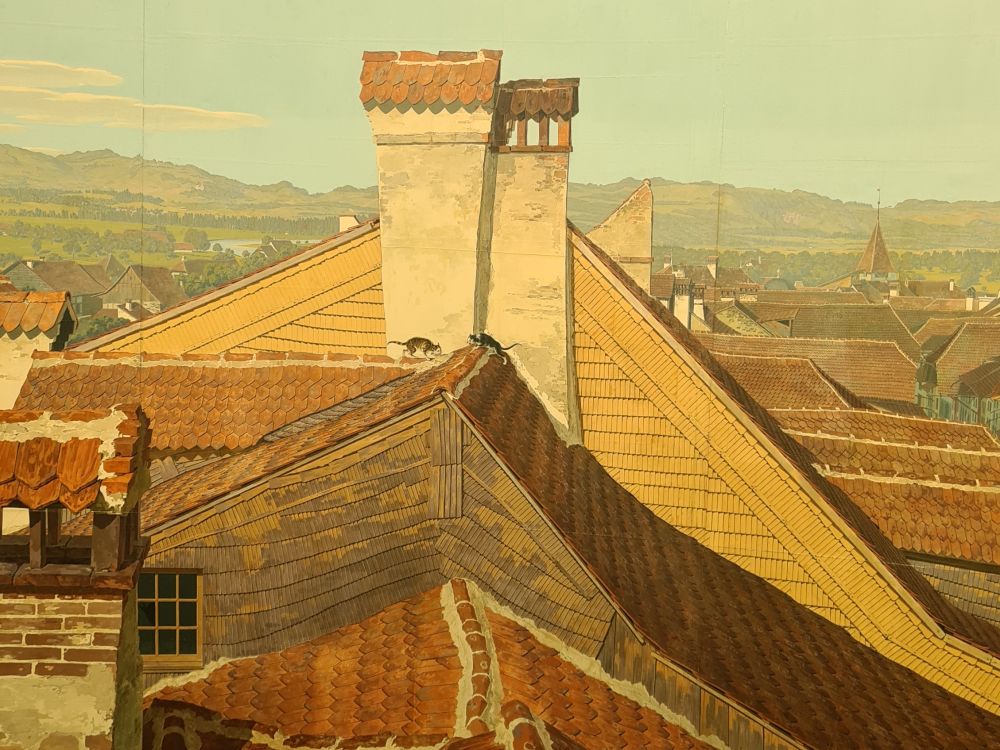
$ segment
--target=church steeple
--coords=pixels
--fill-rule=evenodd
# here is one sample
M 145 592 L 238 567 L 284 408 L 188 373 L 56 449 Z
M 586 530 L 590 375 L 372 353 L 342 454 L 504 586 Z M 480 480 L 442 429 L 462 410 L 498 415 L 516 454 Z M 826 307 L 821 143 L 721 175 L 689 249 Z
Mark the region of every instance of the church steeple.
M 889 257 L 880 226 L 880 207 L 881 201 L 879 188 L 876 212 L 876 221 L 867 245 L 855 269 L 855 274 L 863 275 L 867 280 L 878 279 L 883 280 L 888 279 L 890 275 L 895 275 L 895 270 Z

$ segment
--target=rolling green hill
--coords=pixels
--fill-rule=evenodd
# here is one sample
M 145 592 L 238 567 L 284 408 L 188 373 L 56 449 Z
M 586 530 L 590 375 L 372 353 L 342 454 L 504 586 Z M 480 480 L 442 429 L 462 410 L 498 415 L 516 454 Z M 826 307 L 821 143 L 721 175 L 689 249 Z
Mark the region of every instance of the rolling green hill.
M 314 195 L 285 181 L 269 185 L 250 185 L 194 167 L 122 156 L 107 150 L 52 156 L 0 144 L 0 188 L 57 191 L 64 196 L 55 205 L 85 192 L 87 199 L 125 206 L 137 196 L 116 197 L 113 193 L 143 194 L 159 209 L 191 213 L 281 217 L 287 219 L 332 217 L 346 212 L 373 216 L 377 211 L 376 188 L 341 187 Z M 804 191 L 787 191 L 723 185 L 719 247 L 723 250 L 816 250 L 857 252 L 865 245 L 874 217 L 872 207 L 860 203 L 844 202 Z M 1000 203 L 964 201 L 952 202 L 907 200 L 882 210 L 883 232 L 892 251 L 971 248 L 990 249 L 1000 247 Z M 658 178 L 653 180 L 656 218 L 653 244 L 694 248 L 715 247 L 719 187 L 712 183 L 680 183 Z M 586 230 L 612 211 L 640 182 L 627 179 L 607 185 L 572 183 L 570 189 L 569 217 Z M 0 205 L 0 214 L 18 207 L 9 203 Z

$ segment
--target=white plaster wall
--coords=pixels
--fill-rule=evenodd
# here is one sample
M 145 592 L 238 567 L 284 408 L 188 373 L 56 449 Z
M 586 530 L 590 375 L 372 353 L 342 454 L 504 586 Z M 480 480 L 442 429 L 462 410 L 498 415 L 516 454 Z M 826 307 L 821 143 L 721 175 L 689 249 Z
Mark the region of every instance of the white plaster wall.
M 482 107 L 470 109 L 456 103 L 447 107 L 439 104 L 431 107 L 421 104 L 412 107 L 406 103 L 390 108 L 376 106 L 367 111 L 376 141 L 393 139 L 411 143 L 428 141 L 438 138 L 444 141 L 484 142 L 492 124 L 492 111 Z
M 387 340 L 404 341 L 413 336 L 428 337 L 447 352 L 463 347 L 473 331 L 477 257 L 486 145 L 469 143 L 380 145 L 376 147 L 381 219 L 382 280 Z
M 36 331 L 29 335 L 17 329 L 11 334 L 0 333 L 0 409 L 12 409 L 14 404 L 30 368 L 32 352 L 37 350 L 51 351 L 55 331 L 50 335 Z
M 566 216 L 569 153 L 505 153 L 497 156 L 495 197 L 490 248 L 489 290 L 486 330 L 504 345 L 519 343 L 509 354 L 527 381 L 566 432 L 572 433 L 578 420 L 577 411 L 569 386 L 570 364 L 568 360 L 568 242 Z

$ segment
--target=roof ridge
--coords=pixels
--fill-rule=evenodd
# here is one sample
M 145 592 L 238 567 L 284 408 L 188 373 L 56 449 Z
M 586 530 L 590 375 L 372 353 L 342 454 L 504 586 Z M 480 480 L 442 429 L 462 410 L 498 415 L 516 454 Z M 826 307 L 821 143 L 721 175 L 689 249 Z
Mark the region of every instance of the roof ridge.
M 921 443 L 910 443 L 884 440 L 876 440 L 871 438 L 841 435 L 833 433 L 817 432 L 810 432 L 793 429 L 785 429 L 786 434 L 835 440 L 840 440 L 868 445 L 937 451 L 964 455 L 987 456 L 996 456 L 1000 459 L 1000 445 L 996 451 L 988 451 L 983 449 L 975 450 L 967 448 Z
M 167 353 L 104 351 L 99 350 L 85 351 L 68 350 L 62 351 L 49 351 L 37 350 L 32 353 L 32 367 L 46 367 L 72 363 L 81 365 L 100 366 L 123 365 L 133 366 L 152 365 L 242 367 L 252 366 L 263 367 L 287 364 L 326 366 L 401 366 L 419 369 L 424 365 L 431 366 L 435 360 L 420 358 L 403 357 L 396 359 L 387 355 L 297 352 L 279 352 L 259 351 L 251 353 L 226 352 L 206 354 L 188 352 L 177 354 Z

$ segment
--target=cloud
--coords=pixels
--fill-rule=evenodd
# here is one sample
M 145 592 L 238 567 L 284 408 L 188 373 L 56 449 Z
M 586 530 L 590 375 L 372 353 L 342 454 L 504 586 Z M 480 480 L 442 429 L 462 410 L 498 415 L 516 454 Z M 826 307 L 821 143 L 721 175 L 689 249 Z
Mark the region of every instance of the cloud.
M 71 88 L 76 87 L 105 87 L 119 85 L 123 80 L 121 76 L 102 69 L 79 67 L 72 67 L 49 61 L 33 60 L 12 60 L 0 59 L 0 86 L 9 85 L 31 87 Z
M 52 124 L 94 124 L 112 128 L 145 129 L 151 131 L 190 131 L 223 130 L 264 126 L 268 122 L 262 117 L 249 113 L 205 110 L 200 108 L 166 104 L 145 104 L 131 97 L 80 92 L 63 92 L 42 88 L 0 84 L 0 113 L 12 116 L 20 122 Z

